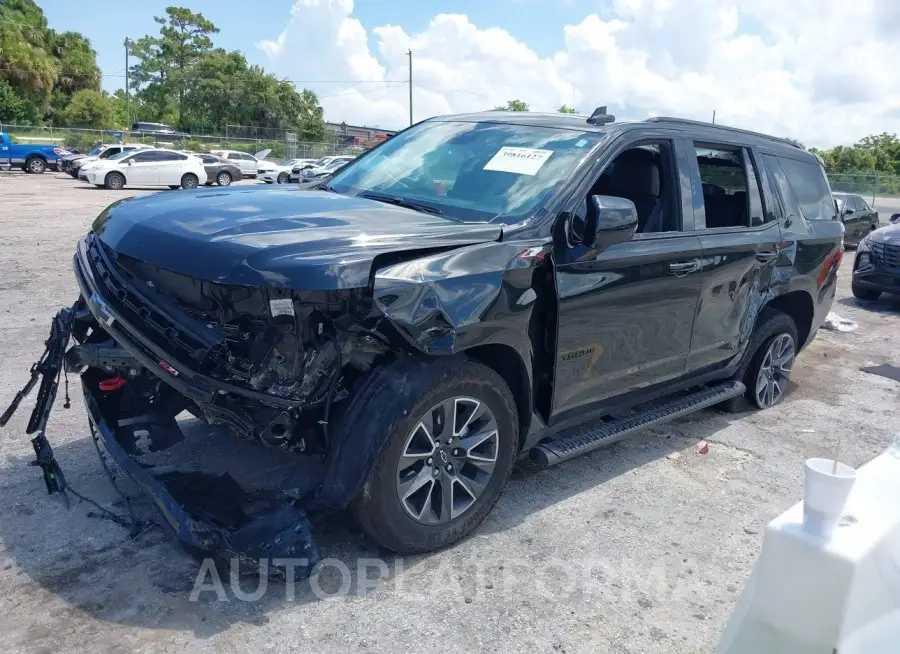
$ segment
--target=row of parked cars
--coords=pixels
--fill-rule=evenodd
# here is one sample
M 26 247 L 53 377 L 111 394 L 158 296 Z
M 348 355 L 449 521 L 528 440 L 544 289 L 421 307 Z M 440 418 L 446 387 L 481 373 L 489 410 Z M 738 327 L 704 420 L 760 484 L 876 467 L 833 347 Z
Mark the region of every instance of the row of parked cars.
M 263 150 L 252 155 L 234 150 L 212 150 L 209 154 L 162 148 L 139 143 L 100 144 L 87 153 L 66 153 L 58 159 L 58 169 L 80 180 L 111 189 L 120 189 L 126 185 L 162 185 L 174 188 L 195 188 L 201 184 L 225 186 L 246 177 L 256 177 L 267 183 L 305 182 L 332 173 L 353 158 L 349 156 L 328 156 L 317 160 L 296 158 L 274 163 L 265 159 L 272 150 Z

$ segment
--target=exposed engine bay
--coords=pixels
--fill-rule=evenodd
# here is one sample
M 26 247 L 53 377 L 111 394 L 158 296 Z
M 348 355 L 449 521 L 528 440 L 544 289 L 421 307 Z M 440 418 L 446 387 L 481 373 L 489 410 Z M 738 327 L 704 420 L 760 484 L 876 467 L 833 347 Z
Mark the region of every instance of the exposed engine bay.
M 102 246 L 95 241 L 92 247 L 97 267 L 110 267 L 102 276 L 121 303 L 117 308 L 135 314 L 151 339 L 188 367 L 237 389 L 246 389 L 252 396 L 220 390 L 209 402 L 192 402 L 187 408 L 197 416 L 212 423 L 222 423 L 246 437 L 304 454 L 323 453 L 332 405 L 347 398 L 354 382 L 392 349 L 384 337 L 364 327 L 373 304 L 364 297 L 363 289 L 301 292 L 217 284 L 174 273 L 128 257 L 101 251 Z M 126 354 L 97 321 L 92 322 L 81 343 L 72 349 L 67 362 L 70 372 L 83 372 L 78 366 L 95 366 L 128 382 L 156 388 L 160 398 L 166 394 L 157 377 Z M 203 344 L 165 321 L 163 315 L 201 332 Z M 178 364 L 162 361 L 159 366 L 173 376 L 181 375 Z M 98 348 L 106 350 L 104 357 L 93 351 Z

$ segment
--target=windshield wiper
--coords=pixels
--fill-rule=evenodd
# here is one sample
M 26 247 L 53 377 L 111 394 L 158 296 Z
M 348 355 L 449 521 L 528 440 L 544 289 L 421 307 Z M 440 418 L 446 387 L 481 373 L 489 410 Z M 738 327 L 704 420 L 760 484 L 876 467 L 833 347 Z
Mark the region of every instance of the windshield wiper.
M 402 207 L 425 213 L 436 215 L 442 215 L 443 211 L 435 207 L 400 197 L 380 194 L 378 193 L 367 192 L 360 194 L 361 197 Z

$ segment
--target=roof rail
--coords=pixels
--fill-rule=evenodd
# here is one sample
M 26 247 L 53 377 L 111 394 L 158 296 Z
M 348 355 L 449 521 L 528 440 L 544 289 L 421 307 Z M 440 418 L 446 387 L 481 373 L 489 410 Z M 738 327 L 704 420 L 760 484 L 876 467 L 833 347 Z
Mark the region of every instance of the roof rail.
M 659 116 L 646 119 L 645 122 L 662 123 L 670 123 L 710 127 L 731 132 L 754 136 L 778 142 L 803 150 L 804 148 L 787 139 L 773 136 L 749 130 L 696 120 L 675 117 Z
M 611 123 L 615 121 L 615 116 L 607 113 L 607 106 L 602 106 L 595 109 L 591 116 L 585 121 L 589 124 L 594 125 L 602 125 Z

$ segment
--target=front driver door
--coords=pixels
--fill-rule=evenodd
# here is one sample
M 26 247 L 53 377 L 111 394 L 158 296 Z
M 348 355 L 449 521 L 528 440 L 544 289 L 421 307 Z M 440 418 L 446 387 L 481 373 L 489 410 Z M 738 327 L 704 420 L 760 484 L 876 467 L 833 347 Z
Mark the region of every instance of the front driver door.
M 674 180 L 679 179 L 672 141 L 655 143 L 662 154 L 661 179 L 668 231 L 635 234 L 632 240 L 599 252 L 579 246 L 571 247 L 557 245 L 556 278 L 558 297 L 558 327 L 554 385 L 554 414 L 582 408 L 608 398 L 680 377 L 684 373 L 700 288 L 700 262 L 702 252 L 699 238 L 692 232 L 693 218 L 690 196 L 683 198 Z

